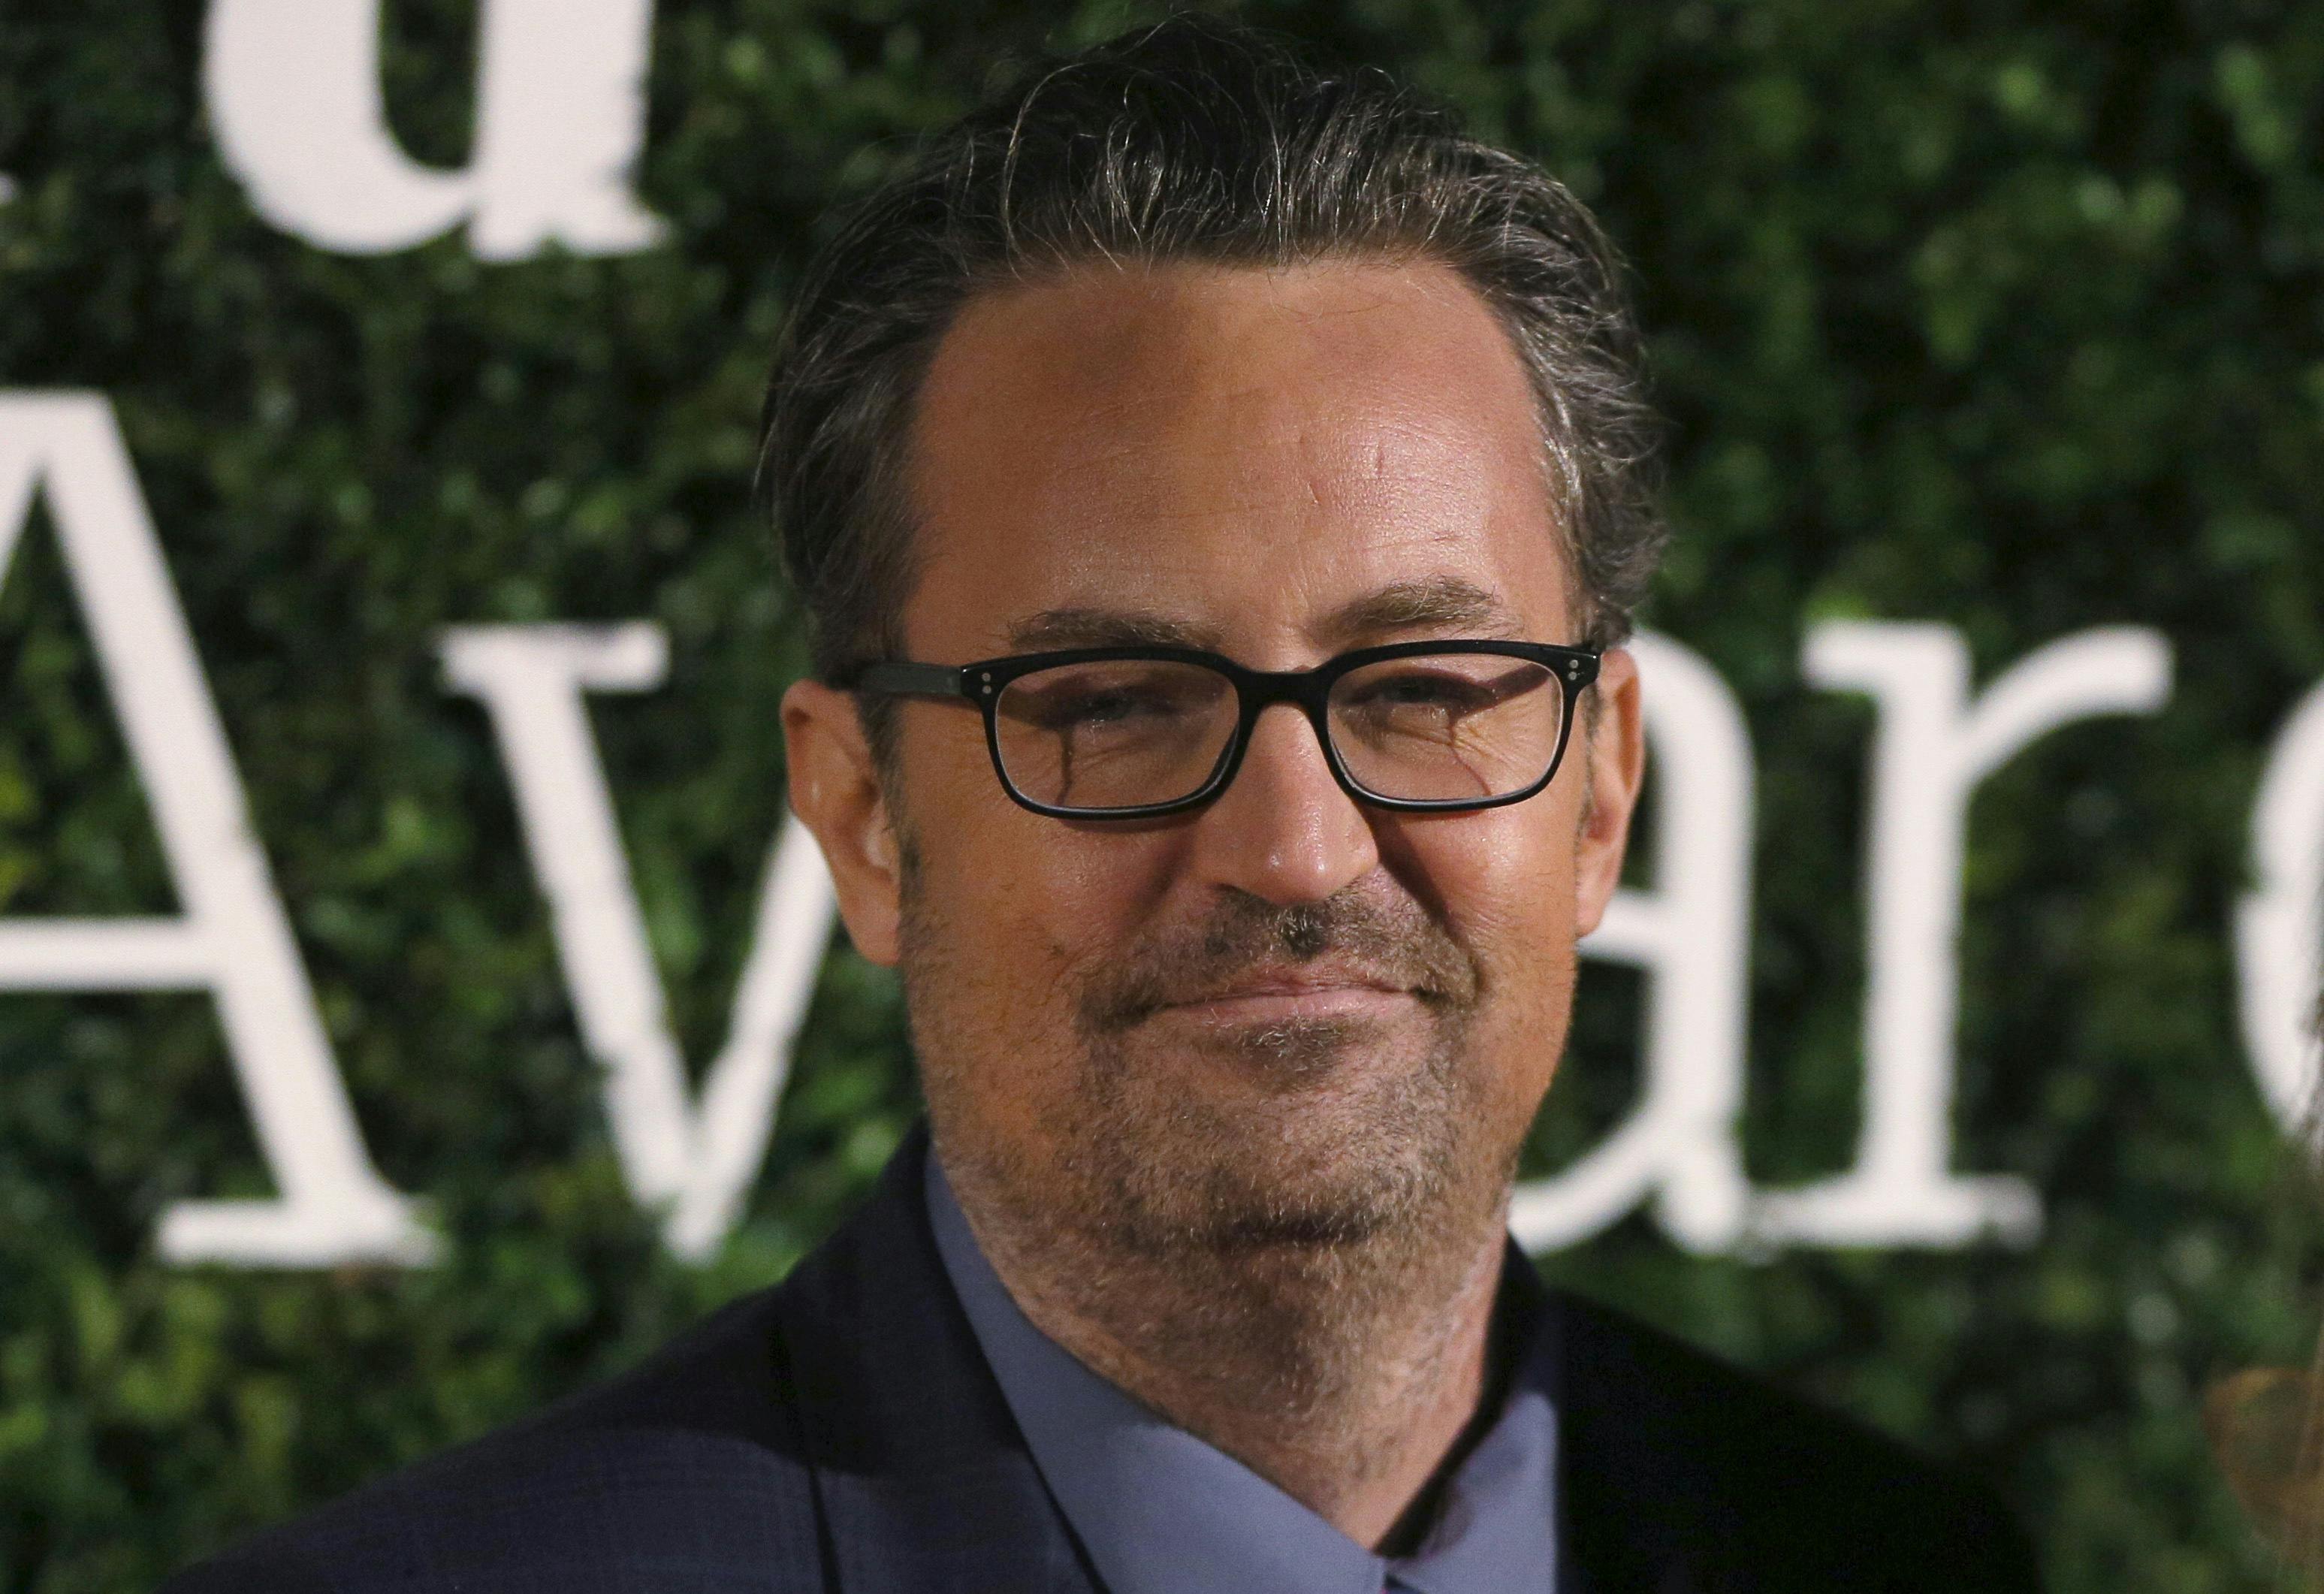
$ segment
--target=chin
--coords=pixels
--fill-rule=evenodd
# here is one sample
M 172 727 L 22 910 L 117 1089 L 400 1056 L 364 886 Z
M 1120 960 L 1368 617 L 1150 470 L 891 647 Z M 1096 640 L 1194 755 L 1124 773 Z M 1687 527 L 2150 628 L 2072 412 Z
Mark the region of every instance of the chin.
M 1115 1055 L 1090 1071 L 1092 1090 L 1057 1106 L 1050 1122 L 1083 1174 L 1098 1223 L 1144 1249 L 1238 1250 L 1357 1247 L 1435 1230 L 1485 1169 L 1463 1166 L 1495 1138 L 1476 1133 L 1474 1101 L 1453 1059 L 1440 1048 L 1416 1048 L 1336 1026 L 1272 1027 L 1210 1040 L 1196 1058 L 1176 1047 L 1167 1058 Z

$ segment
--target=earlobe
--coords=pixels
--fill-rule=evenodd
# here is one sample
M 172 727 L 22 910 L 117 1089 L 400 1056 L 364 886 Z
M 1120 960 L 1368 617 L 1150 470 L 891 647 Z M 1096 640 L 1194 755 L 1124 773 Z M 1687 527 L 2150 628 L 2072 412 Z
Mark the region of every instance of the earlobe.
M 817 682 L 801 681 L 787 690 L 781 705 L 792 809 L 815 836 L 830 868 L 841 916 L 858 951 L 871 962 L 891 966 L 898 959 L 900 914 L 900 866 L 895 829 L 853 696 Z

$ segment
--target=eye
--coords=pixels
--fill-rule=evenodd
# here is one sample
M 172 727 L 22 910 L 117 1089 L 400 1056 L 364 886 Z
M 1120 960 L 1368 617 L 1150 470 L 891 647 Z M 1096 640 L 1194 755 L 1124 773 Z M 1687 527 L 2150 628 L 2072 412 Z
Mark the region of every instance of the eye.
M 1184 668 L 1107 665 L 1048 670 L 1014 684 L 1001 700 L 1001 711 L 1010 718 L 1031 728 L 1060 735 L 1131 734 L 1169 727 L 1205 714 L 1225 690 L 1225 682 Z
M 1379 672 L 1360 681 L 1343 697 L 1347 708 L 1382 714 L 1425 713 L 1458 717 L 1489 707 L 1503 696 L 1493 682 L 1479 680 L 1457 671 L 1425 667 Z
M 1150 691 L 1117 687 L 1062 696 L 1045 706 L 1047 719 L 1056 727 L 1077 726 L 1093 728 L 1164 716 L 1178 712 L 1180 706 L 1165 695 Z

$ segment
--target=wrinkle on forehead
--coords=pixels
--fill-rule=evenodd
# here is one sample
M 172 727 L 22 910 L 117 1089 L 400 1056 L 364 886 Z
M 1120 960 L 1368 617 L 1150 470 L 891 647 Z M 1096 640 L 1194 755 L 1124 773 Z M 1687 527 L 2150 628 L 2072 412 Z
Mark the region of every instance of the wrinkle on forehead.
M 1555 565 L 1557 625 L 1563 624 L 1563 563 L 1529 384 L 1498 317 L 1449 266 L 1343 262 L 1272 272 L 1222 266 L 1071 273 L 972 300 L 932 361 L 916 416 L 911 479 L 926 574 L 943 563 L 960 599 L 992 610 L 985 634 L 1063 635 L 1046 611 L 1148 609 L 1148 620 L 1218 627 L 1188 595 L 1228 567 L 1264 557 L 1276 597 L 1296 590 L 1323 613 L 1376 588 L 1460 579 L 1482 591 L 1517 565 Z M 1459 616 L 1418 614 L 1409 624 L 1457 623 Z M 1329 630 L 1327 618 L 1303 617 L 1303 630 Z

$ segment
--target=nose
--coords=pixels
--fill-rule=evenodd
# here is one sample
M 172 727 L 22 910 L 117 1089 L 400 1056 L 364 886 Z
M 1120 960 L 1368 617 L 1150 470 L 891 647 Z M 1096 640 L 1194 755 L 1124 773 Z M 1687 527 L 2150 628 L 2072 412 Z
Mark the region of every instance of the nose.
M 1231 886 L 1282 907 L 1328 898 L 1371 871 L 1379 861 L 1367 812 L 1345 793 L 1333 777 L 1314 729 L 1297 706 L 1277 703 L 1260 712 L 1240 767 L 1224 792 L 1195 815 L 1193 861 L 1213 884 Z

